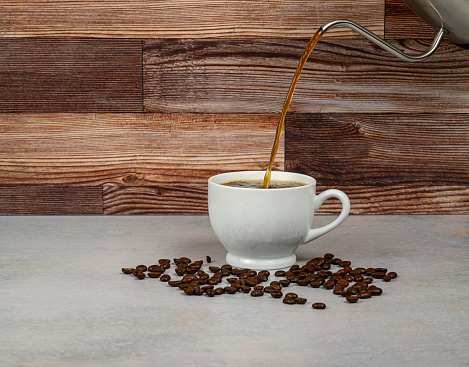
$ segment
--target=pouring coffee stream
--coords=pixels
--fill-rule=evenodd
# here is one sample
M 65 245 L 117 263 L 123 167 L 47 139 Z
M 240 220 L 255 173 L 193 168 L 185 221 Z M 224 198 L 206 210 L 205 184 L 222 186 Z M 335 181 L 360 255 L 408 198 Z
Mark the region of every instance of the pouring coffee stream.
M 351 29 L 371 41 L 400 59 L 409 62 L 415 62 L 424 60 L 431 56 L 436 50 L 445 36 L 452 42 L 464 48 L 469 48 L 469 0 L 403 0 L 411 9 L 432 27 L 437 29 L 437 34 L 431 46 L 426 52 L 416 55 L 409 55 L 401 51 L 372 32 L 352 21 L 339 19 L 326 24 L 318 30 L 308 43 L 301 57 L 297 68 L 294 75 L 284 102 L 280 119 L 277 127 L 276 134 L 267 170 L 264 179 L 264 188 L 268 188 L 271 176 L 271 172 L 280 141 L 286 115 L 292 100 L 293 94 L 302 71 L 310 54 L 323 34 L 329 30 L 336 27 L 346 27 Z

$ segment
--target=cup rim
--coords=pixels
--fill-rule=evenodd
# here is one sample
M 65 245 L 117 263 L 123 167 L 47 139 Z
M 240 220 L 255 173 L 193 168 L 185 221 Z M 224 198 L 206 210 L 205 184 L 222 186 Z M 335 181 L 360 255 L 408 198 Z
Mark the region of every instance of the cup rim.
M 266 171 L 232 171 L 230 172 L 220 173 L 209 178 L 208 183 L 214 185 L 221 186 L 227 189 L 240 190 L 260 190 L 256 188 L 250 188 L 227 186 L 222 185 L 223 183 L 239 179 L 262 179 L 263 181 Z M 293 190 L 304 189 L 316 185 L 316 181 L 313 177 L 303 174 L 294 172 L 282 171 L 271 171 L 271 179 L 294 181 L 298 181 L 304 183 L 304 186 L 300 186 L 281 188 L 276 188 L 268 190 L 268 192 L 282 190 Z

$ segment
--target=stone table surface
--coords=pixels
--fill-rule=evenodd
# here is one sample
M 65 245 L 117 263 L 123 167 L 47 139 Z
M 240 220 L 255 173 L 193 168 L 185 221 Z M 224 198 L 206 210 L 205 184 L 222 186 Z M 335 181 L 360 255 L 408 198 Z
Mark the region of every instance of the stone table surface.
M 385 267 L 399 274 L 398 278 L 388 283 L 375 280 L 384 290 L 383 295 L 351 304 L 327 290 L 293 285 L 288 289 L 308 299 L 306 305 L 287 305 L 269 295 L 257 298 L 241 293 L 210 298 L 206 296 L 187 296 L 157 279 L 140 279 L 121 273 L 121 268 L 154 263 L 159 259 L 186 256 L 194 260 L 211 257 L 215 266 L 224 265 L 226 252 L 213 233 L 207 216 L 0 216 L 0 366 L 226 366 L 469 366 L 469 216 L 366 216 L 349 216 L 338 229 L 297 250 L 298 265 L 329 252 L 351 261 L 353 267 Z M 318 216 L 315 220 L 316 227 L 332 220 L 330 216 Z M 312 302 L 323 302 L 328 305 L 324 311 L 311 308 Z M 176 276 L 171 268 L 168 274 Z M 272 274 L 269 281 L 277 279 Z

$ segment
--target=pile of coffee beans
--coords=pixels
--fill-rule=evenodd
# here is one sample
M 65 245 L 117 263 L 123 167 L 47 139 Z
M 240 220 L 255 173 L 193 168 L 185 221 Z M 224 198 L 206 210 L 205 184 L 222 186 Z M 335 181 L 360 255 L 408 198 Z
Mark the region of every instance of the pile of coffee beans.
M 283 298 L 283 304 L 305 304 L 308 300 L 293 292 L 289 292 L 284 295 L 285 289 L 292 284 L 302 287 L 321 288 L 332 290 L 333 294 L 344 297 L 349 303 L 355 303 L 361 300 L 381 295 L 383 292 L 382 288 L 372 284 L 375 280 L 390 281 L 397 277 L 397 273 L 389 271 L 385 268 L 360 267 L 352 268 L 350 261 L 345 261 L 327 252 L 323 257 L 317 257 L 310 260 L 303 266 L 294 265 L 287 270 L 279 270 L 274 273 L 275 277 L 280 279 L 268 283 L 270 274 L 268 270 L 257 271 L 250 269 L 238 269 L 226 264 L 219 266 L 208 265 L 208 272 L 202 269 L 205 261 L 201 260 L 194 261 L 186 257 L 174 258 L 172 263 L 170 259 L 159 259 L 157 264 L 148 266 L 144 265 L 139 265 L 134 268 L 122 268 L 123 274 L 131 274 L 140 280 L 147 278 L 156 278 L 172 287 L 180 289 L 187 295 L 205 295 L 209 297 L 213 297 L 224 294 L 248 293 L 253 297 L 262 297 L 267 293 L 274 298 Z M 326 304 L 317 302 L 312 304 L 312 309 L 326 309 Z M 166 271 L 171 268 L 174 263 L 174 273 L 181 278 L 173 279 Z M 210 256 L 206 256 L 206 263 L 212 263 Z M 335 271 L 331 270 L 334 265 L 336 267 Z

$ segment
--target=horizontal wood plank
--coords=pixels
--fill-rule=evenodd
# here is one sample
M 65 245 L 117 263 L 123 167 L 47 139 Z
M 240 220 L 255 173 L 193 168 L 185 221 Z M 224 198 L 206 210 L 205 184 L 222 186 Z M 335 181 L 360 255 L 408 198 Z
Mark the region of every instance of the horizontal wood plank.
M 307 40 L 269 39 L 242 40 L 237 39 L 146 40 L 144 44 L 144 109 L 149 112 L 248 113 L 279 113 Z M 367 40 L 341 40 L 321 39 L 311 54 L 297 86 L 289 112 L 306 113 L 320 112 L 325 113 L 345 112 L 384 113 L 388 112 L 411 113 L 469 112 L 469 61 L 466 51 L 445 41 L 433 57 L 420 63 L 409 63 L 401 61 Z M 410 54 L 420 53 L 427 49 L 432 40 L 405 40 L 394 43 Z
M 469 187 L 466 185 L 459 185 L 437 186 L 433 185 L 425 186 L 402 185 L 382 186 L 356 186 L 351 184 L 347 186 L 341 185 L 335 185 L 331 186 L 319 185 L 317 189 L 318 193 L 330 188 L 335 188 L 344 191 L 350 199 L 351 205 L 351 214 L 439 214 L 469 214 Z M 341 209 L 340 201 L 332 199 L 325 202 L 321 207 L 317 214 L 338 214 Z
M 469 114 L 288 114 L 286 125 L 286 133 L 285 170 L 310 174 L 318 180 L 319 190 L 330 188 L 341 188 L 352 197 L 352 208 L 355 213 L 468 213 L 469 155 Z M 335 210 L 338 203 L 324 206 Z
M 59 0 L 10 0 L 0 2 L 0 36 L 9 37 L 63 36 L 94 37 L 161 38 L 248 37 L 310 37 L 322 25 L 332 20 L 340 18 L 351 18 L 380 35 L 384 35 L 384 0 L 359 0 L 352 2 L 344 0 L 328 0 L 327 4 L 318 0 L 177 0 L 133 0 L 81 1 L 75 2 Z M 358 36 L 349 29 L 335 29 L 330 31 L 327 36 Z
M 141 40 L 73 38 L 0 38 L 0 112 L 141 112 L 143 108 L 142 83 L 142 47 Z
M 0 215 L 86 215 L 98 215 L 103 214 L 102 187 L 68 187 L 46 186 L 0 186 Z
M 385 38 L 389 39 L 420 38 L 435 38 L 437 31 L 425 22 L 417 15 L 401 0 L 386 0 L 385 9 Z
M 141 215 L 196 215 L 208 213 L 207 200 L 207 189 L 206 184 L 191 184 L 189 178 L 185 182 L 181 181 L 180 185 L 162 186 L 126 186 L 104 185 L 103 196 L 104 214 L 109 215 L 119 214 L 124 215 L 136 214 Z
M 119 186 L 149 186 L 172 185 L 180 186 L 191 185 L 204 186 L 211 175 L 225 171 L 266 169 L 279 116 L 274 114 L 270 115 L 241 114 L 237 115 L 182 114 L 51 114 L 0 114 L 0 185 L 102 186 L 108 184 Z M 275 165 L 275 169 L 284 169 L 284 145 L 282 139 Z

